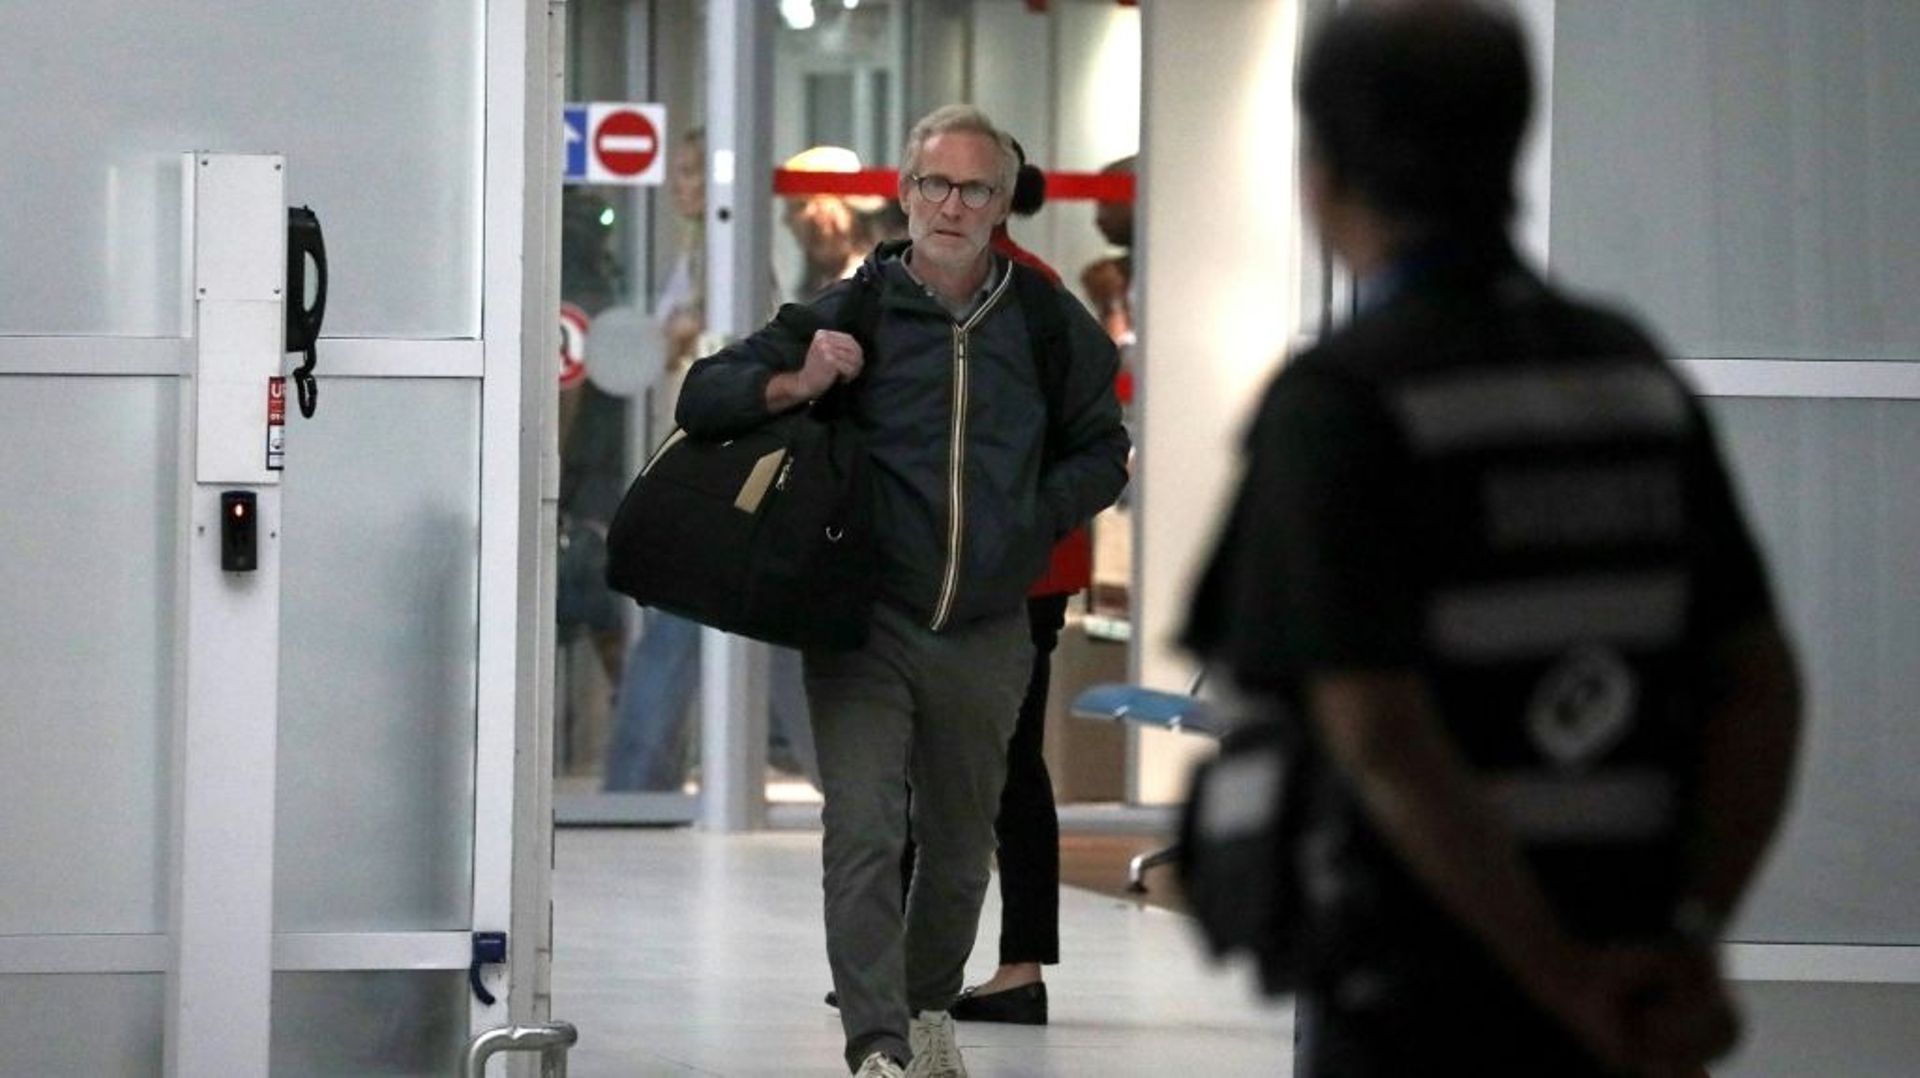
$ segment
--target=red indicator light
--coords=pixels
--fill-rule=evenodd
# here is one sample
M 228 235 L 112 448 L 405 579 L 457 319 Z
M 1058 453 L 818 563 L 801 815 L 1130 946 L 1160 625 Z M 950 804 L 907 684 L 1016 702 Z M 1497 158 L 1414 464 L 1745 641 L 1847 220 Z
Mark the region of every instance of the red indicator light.
M 221 567 L 224 572 L 251 572 L 259 568 L 255 516 L 255 493 L 248 491 L 227 491 L 221 493 Z

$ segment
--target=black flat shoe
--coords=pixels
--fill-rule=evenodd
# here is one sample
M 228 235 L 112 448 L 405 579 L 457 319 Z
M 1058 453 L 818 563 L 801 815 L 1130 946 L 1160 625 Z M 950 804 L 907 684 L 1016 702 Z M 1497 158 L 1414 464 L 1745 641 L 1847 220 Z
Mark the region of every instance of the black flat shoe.
M 992 993 L 980 994 L 977 986 L 966 988 L 950 1007 L 949 1012 L 955 1020 L 1026 1025 L 1046 1025 L 1048 1021 L 1048 999 L 1044 982 L 1035 982 L 1025 985 Z
M 838 1009 L 837 992 L 830 990 L 825 994 L 824 1001 L 827 1006 Z

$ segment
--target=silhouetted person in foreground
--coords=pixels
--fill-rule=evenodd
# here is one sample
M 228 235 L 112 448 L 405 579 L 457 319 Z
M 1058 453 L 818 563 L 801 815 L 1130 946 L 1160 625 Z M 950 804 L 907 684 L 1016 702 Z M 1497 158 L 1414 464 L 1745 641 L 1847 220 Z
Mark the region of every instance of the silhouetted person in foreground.
M 1292 857 L 1306 879 L 1310 975 L 1298 1000 L 1297 1074 L 1318 1076 L 1691 1074 L 1732 1046 L 1738 1026 L 1715 958 L 1719 932 L 1743 895 L 1783 813 L 1798 724 L 1798 682 L 1760 563 L 1699 404 L 1631 320 L 1562 295 L 1524 266 L 1508 242 L 1513 167 L 1530 106 L 1530 74 L 1520 30 L 1510 15 L 1463 0 L 1350 4 L 1325 23 L 1305 51 L 1299 84 L 1307 209 L 1325 241 L 1356 278 L 1362 307 L 1352 323 L 1288 365 L 1270 386 L 1249 435 L 1243 489 L 1196 604 L 1188 641 L 1255 698 L 1302 721 L 1322 760 L 1308 840 Z

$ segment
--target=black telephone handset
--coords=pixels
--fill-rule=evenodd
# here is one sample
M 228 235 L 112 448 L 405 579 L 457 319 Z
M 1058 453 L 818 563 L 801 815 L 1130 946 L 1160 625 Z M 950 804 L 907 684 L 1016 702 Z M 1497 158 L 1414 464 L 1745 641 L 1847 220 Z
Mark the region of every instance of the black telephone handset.
M 317 358 L 317 342 L 324 317 L 328 287 L 328 266 L 320 223 L 310 207 L 289 207 L 287 233 L 285 351 L 304 353 L 304 363 L 293 372 L 301 414 L 311 419 L 317 406 L 317 385 L 313 373 Z M 307 262 L 310 256 L 315 266 L 316 285 L 311 305 L 307 301 Z

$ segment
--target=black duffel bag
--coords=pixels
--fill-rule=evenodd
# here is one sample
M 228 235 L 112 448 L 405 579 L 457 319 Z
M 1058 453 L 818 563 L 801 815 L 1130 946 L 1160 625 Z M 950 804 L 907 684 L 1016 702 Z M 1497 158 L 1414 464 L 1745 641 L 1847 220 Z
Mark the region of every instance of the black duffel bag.
M 709 626 L 773 644 L 802 649 L 852 650 L 865 642 L 873 594 L 873 541 L 868 467 L 858 431 L 843 411 L 847 394 L 838 387 L 813 405 L 786 412 L 755 428 L 723 440 L 704 439 L 676 429 L 630 486 L 608 530 L 607 585 L 645 604 Z

